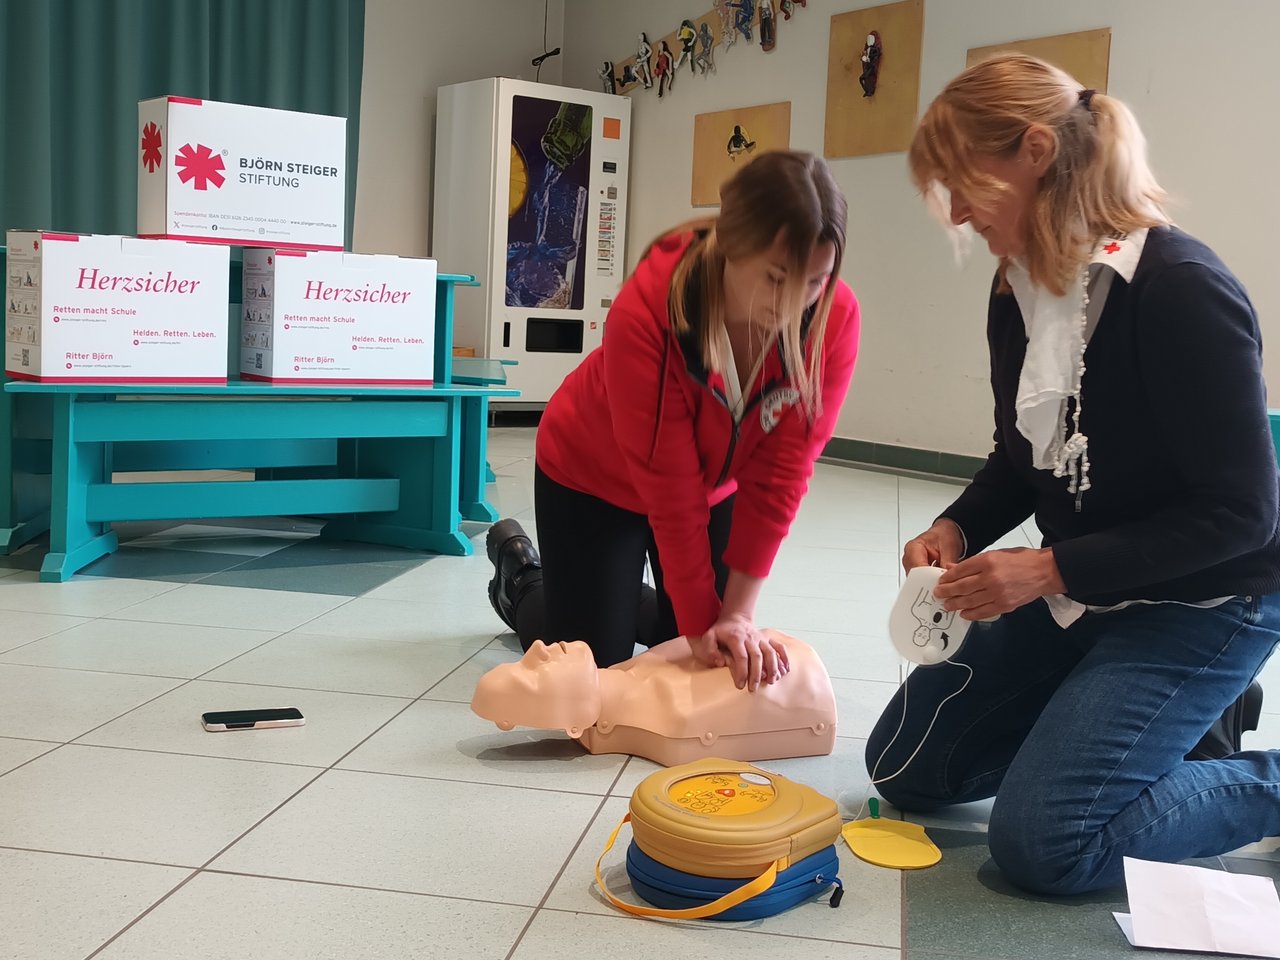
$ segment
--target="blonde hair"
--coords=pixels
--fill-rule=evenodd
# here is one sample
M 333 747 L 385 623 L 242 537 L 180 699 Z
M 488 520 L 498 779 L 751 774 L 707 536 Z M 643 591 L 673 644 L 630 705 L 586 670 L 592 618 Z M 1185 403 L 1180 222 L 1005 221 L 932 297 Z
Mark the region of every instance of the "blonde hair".
M 724 262 L 754 256 L 769 249 L 780 234 L 784 237 L 786 276 L 778 297 L 778 316 L 786 319 L 778 333 L 784 360 L 801 404 L 811 421 L 820 412 L 822 347 L 845 244 L 847 203 L 824 159 L 798 151 L 768 151 L 757 156 L 722 186 L 720 215 L 686 223 L 664 235 L 694 231 L 696 236 L 674 271 L 670 285 L 668 306 L 675 333 L 696 332 L 702 361 L 709 368 L 715 367 L 717 339 L 725 323 Z M 830 279 L 817 302 L 803 340 L 808 264 L 816 245 L 831 242 L 836 252 Z M 694 282 L 701 315 L 688 316 L 687 295 Z
M 1071 76 L 1047 62 L 1021 54 L 1002 54 L 980 62 L 954 78 L 928 108 L 917 129 L 907 158 L 915 185 L 928 196 L 943 182 L 980 206 L 988 206 L 1009 187 L 998 179 L 975 170 L 973 159 L 979 155 L 1010 156 L 1020 148 L 1024 134 L 1033 125 L 1041 125 L 1053 135 L 1051 164 L 1041 180 L 1030 214 L 1026 262 L 1032 281 L 1060 296 L 1090 257 L 1098 239 L 1171 222 L 1164 208 L 1167 198 L 1148 166 L 1145 139 L 1131 111 L 1120 100 L 1100 93 L 1087 94 Z

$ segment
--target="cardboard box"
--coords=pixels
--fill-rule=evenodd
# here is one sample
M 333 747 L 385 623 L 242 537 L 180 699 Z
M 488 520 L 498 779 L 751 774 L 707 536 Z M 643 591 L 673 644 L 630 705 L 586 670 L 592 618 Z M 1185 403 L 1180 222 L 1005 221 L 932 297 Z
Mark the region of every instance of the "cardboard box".
M 91 236 L 11 230 L 7 234 L 5 371 L 13 378 L 73 383 L 82 382 L 140 383 L 147 382 L 225 383 L 227 378 L 229 265 L 229 248 L 209 245 L 98 235 Z
M 433 378 L 437 265 L 435 260 L 341 253 L 248 249 L 244 253 L 244 288 L 241 330 L 241 378 L 300 383 L 365 383 L 430 384 Z
M 189 239 L 243 245 L 343 250 L 345 232 L 346 118 L 276 110 L 170 96 L 138 103 L 138 236 Z

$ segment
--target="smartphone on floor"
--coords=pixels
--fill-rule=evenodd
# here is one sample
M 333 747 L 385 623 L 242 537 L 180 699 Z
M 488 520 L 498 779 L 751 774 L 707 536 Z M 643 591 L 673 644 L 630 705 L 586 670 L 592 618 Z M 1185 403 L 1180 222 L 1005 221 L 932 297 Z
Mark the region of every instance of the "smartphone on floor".
M 296 708 L 279 708 L 207 712 L 202 715 L 202 725 L 206 731 L 217 732 L 260 729 L 303 725 L 305 721 L 301 712 Z

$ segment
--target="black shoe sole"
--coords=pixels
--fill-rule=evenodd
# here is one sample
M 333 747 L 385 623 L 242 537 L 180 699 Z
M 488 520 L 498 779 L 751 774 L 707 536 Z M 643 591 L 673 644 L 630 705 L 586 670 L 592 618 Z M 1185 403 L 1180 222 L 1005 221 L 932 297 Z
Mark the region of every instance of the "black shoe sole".
M 495 573 L 495 577 L 488 583 L 488 593 L 490 602 L 493 609 L 498 616 L 508 628 L 514 632 L 516 629 L 515 625 L 509 617 L 504 611 L 499 601 L 499 593 L 500 583 L 499 578 Z

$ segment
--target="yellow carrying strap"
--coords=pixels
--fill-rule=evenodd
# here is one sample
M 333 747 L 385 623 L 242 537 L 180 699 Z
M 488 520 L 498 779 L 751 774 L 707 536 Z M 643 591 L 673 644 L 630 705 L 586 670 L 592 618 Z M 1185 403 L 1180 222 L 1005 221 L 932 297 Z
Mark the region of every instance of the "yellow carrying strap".
M 621 900 L 609 891 L 603 878 L 601 867 L 604 858 L 612 848 L 623 826 L 632 819 L 629 812 L 612 832 L 603 851 L 597 861 L 595 873 L 597 883 L 602 893 L 612 905 L 633 915 L 674 919 L 701 919 L 711 917 L 738 905 L 767 890 L 774 884 L 779 869 L 776 860 L 761 875 L 713 902 L 701 906 L 682 909 L 666 909 L 634 905 Z

